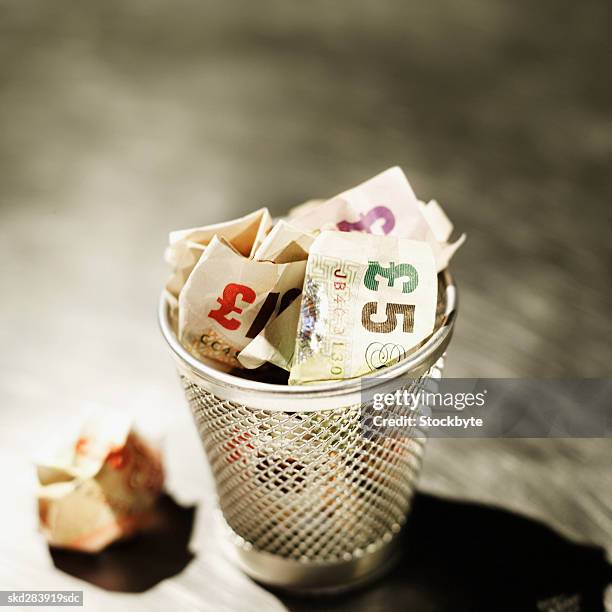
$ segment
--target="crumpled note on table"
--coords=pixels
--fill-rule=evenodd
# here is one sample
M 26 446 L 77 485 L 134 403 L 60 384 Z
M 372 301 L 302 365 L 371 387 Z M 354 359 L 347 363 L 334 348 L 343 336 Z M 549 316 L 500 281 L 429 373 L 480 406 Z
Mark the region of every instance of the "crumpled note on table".
M 434 261 L 433 272 L 424 266 L 420 272 L 420 287 L 434 285 L 436 273 L 446 268 L 450 259 L 465 239 L 465 235 L 450 243 L 453 226 L 438 203 L 433 200 L 426 204 L 417 199 L 401 169 L 394 167 L 326 201 L 312 200 L 291 209 L 287 217 L 272 224 L 267 209 L 262 209 L 235 221 L 171 233 L 167 257 L 176 268 L 167 286 L 173 319 L 177 328 L 179 341 L 197 358 L 215 360 L 226 368 L 256 368 L 267 362 L 291 372 L 291 383 L 311 380 L 301 347 L 302 365 L 296 366 L 296 336 L 304 338 L 309 331 L 298 326 L 314 319 L 299 318 L 304 313 L 306 294 L 302 295 L 307 260 L 310 269 L 310 256 L 313 243 L 322 232 L 334 232 L 336 244 L 343 244 L 339 237 L 350 235 L 370 235 L 372 240 L 362 240 L 352 261 L 361 263 L 382 257 L 387 251 L 383 237 L 408 239 L 428 247 Z M 429 302 L 423 302 L 418 310 L 417 325 L 401 345 L 403 355 L 424 339 L 421 334 L 422 311 Z M 369 371 L 394 361 L 398 347 L 384 359 L 386 349 L 368 353 Z M 345 370 L 345 375 L 357 376 L 365 369 L 357 357 Z M 415 266 L 405 248 L 400 253 L 406 259 L 395 263 Z M 416 260 L 422 268 L 423 248 L 414 247 Z M 362 334 L 359 317 L 352 320 L 354 334 Z M 401 318 L 399 310 L 394 316 Z
M 38 460 L 37 471 L 39 486 L 37 495 L 40 528 L 50 545 L 87 552 L 98 552 L 114 541 L 127 537 L 147 527 L 151 521 L 153 508 L 162 490 L 164 477 L 159 454 L 132 431 L 129 416 L 113 411 L 98 411 L 90 416 L 75 439 L 68 440 L 57 450 Z

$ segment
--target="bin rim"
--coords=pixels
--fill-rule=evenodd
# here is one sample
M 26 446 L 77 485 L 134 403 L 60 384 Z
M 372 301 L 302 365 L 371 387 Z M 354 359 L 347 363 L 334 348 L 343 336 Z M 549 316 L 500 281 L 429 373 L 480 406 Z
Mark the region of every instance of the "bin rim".
M 310 411 L 325 407 L 326 400 L 346 396 L 358 401 L 361 391 L 388 383 L 390 379 L 402 377 L 418 379 L 427 372 L 443 354 L 451 338 L 458 308 L 458 294 L 456 284 L 447 269 L 441 273 L 446 296 L 442 324 L 421 347 L 396 364 L 366 376 L 322 383 L 295 385 L 282 385 L 251 380 L 223 372 L 195 358 L 181 345 L 172 328 L 169 315 L 169 303 L 167 293 L 163 291 L 159 301 L 158 321 L 161 332 L 177 364 L 180 373 L 215 393 L 221 399 L 237 401 L 250 405 L 288 411 Z

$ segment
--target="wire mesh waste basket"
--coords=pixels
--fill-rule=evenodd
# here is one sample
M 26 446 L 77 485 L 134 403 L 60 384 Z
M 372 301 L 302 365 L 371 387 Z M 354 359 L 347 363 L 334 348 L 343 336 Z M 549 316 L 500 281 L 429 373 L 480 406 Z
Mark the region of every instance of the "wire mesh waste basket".
M 179 374 L 214 476 L 219 505 L 227 531 L 226 547 L 233 560 L 250 576 L 267 585 L 298 591 L 320 591 L 344 589 L 368 580 L 382 572 L 395 556 L 399 532 L 409 510 L 425 442 L 423 437 L 388 438 L 363 436 L 361 382 L 358 378 L 330 384 L 299 386 L 274 385 L 245 379 L 221 372 L 191 356 L 178 342 L 169 319 L 168 305 L 162 296 L 159 313 L 161 330 L 177 362 Z M 394 377 L 440 377 L 444 352 L 450 340 L 456 312 L 456 290 L 449 273 L 440 274 L 437 329 L 421 349 L 369 380 L 375 386 Z

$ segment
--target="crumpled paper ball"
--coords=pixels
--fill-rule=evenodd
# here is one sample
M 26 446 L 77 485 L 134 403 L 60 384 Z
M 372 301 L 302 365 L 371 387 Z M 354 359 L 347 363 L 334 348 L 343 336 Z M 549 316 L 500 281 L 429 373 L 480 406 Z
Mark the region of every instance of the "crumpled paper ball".
M 38 491 L 38 510 L 41 530 L 51 546 L 66 548 L 87 552 L 98 552 L 114 541 L 128 537 L 146 528 L 153 520 L 153 508 L 163 488 L 163 471 L 159 453 L 147 444 L 132 430 L 130 417 L 112 410 L 93 414 L 86 420 L 77 436 L 63 443 L 60 447 L 37 462 L 37 473 L 40 485 Z

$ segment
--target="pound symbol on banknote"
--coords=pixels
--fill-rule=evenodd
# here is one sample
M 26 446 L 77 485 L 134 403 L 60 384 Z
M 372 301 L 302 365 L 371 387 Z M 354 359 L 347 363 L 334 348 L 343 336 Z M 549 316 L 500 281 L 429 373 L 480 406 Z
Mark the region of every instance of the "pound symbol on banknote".
M 393 287 L 396 279 L 401 278 L 407 278 L 402 287 L 402 293 L 410 293 L 415 290 L 418 285 L 418 273 L 415 267 L 407 263 L 402 263 L 397 265 L 393 262 L 390 262 L 388 267 L 382 267 L 378 261 L 369 261 L 367 270 L 364 277 L 364 285 L 369 289 L 373 291 L 378 291 L 379 285 L 379 280 L 375 277 L 380 276 L 387 279 L 388 287 Z
M 212 310 L 208 313 L 208 317 L 212 318 L 225 328 L 229 330 L 235 330 L 239 328 L 242 323 L 235 317 L 228 318 L 228 314 L 234 313 L 241 314 L 243 309 L 235 305 L 239 295 L 244 303 L 252 304 L 256 298 L 256 292 L 246 285 L 231 283 L 224 288 L 222 297 L 217 298 L 217 302 L 221 305 L 216 310 Z
M 356 231 L 360 231 L 368 233 L 372 233 L 371 228 L 378 220 L 383 220 L 382 227 L 382 232 L 386 235 L 392 231 L 395 225 L 395 217 L 392 211 L 388 208 L 384 206 L 376 206 L 367 212 L 366 214 L 360 213 L 358 222 L 350 222 L 346 220 L 337 223 L 337 230 L 345 232 Z

